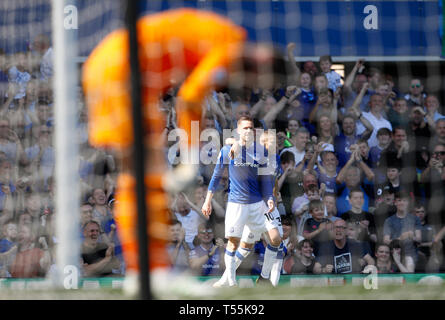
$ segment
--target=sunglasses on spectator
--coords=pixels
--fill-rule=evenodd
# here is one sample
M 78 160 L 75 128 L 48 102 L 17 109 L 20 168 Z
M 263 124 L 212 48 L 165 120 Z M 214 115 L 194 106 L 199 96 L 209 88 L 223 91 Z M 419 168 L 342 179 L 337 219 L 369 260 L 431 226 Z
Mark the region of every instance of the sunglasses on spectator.
M 442 156 L 445 155 L 445 151 L 440 151 L 436 152 L 433 152 L 433 155 L 437 156 L 440 155 Z
M 415 87 L 420 88 L 421 86 L 421 84 L 414 84 L 416 85 L 411 85 L 411 88 L 417 88 Z
M 206 229 L 208 230 L 203 230 L 199 232 L 202 234 L 209 233 L 213 233 L 213 230 L 211 229 Z

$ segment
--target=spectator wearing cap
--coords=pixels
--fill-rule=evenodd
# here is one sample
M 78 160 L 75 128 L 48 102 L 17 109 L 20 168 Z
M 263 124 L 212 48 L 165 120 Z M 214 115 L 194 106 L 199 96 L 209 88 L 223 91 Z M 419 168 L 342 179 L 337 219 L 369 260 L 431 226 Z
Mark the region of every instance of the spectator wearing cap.
M 415 262 L 417 256 L 415 242 L 419 242 L 421 239 L 421 224 L 418 217 L 410 213 L 410 195 L 404 191 L 401 191 L 395 194 L 395 205 L 397 209 L 396 213 L 385 220 L 383 234 L 384 232 L 383 241 L 389 245 L 393 240 L 398 240 L 405 250 L 405 254 L 411 256 Z

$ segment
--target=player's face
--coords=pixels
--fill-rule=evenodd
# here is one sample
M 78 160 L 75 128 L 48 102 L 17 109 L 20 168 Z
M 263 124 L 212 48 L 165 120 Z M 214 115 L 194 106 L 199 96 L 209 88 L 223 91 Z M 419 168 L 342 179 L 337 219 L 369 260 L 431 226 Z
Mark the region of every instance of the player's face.
M 253 124 L 251 121 L 245 120 L 239 123 L 237 130 L 241 140 L 245 142 L 249 142 L 253 141 L 254 135 L 253 129 Z

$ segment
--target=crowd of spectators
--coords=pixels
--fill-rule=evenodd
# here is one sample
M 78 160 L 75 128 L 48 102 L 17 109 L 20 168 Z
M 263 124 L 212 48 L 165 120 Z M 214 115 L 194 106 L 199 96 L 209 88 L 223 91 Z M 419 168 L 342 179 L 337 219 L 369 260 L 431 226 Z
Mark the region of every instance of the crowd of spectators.
M 282 274 L 361 273 L 367 265 L 375 265 L 379 273 L 434 273 L 444 271 L 443 242 L 445 231 L 444 183 L 445 179 L 445 120 L 438 92 L 429 92 L 423 85 L 424 79 L 412 76 L 407 87 L 396 87 L 397 74 L 387 74 L 364 60 L 359 60 L 343 78 L 331 68 L 333 62 L 330 56 L 321 56 L 318 60 L 297 64 L 293 55 L 295 44 L 289 43 L 286 54 L 292 71 L 287 84 L 277 84 L 273 90 L 247 89 L 243 92 L 223 91 L 211 92 L 203 106 L 203 124 L 210 136 L 221 137 L 216 144 L 210 139 L 201 142 L 201 154 L 217 157 L 218 147 L 228 142 L 226 130 L 235 130 L 237 119 L 245 115 L 253 118 L 257 131 L 276 130 L 276 150 L 280 156 L 276 187 L 278 192 L 277 205 L 285 230 L 286 253 Z M 212 203 L 213 210 L 208 222 L 200 213 L 214 166 L 200 162 L 200 173 L 194 190 L 174 196 L 171 207 L 173 224 L 182 226 L 182 237 L 173 234 L 169 247 L 174 261 L 180 261 L 183 269 L 185 259 L 176 260 L 182 254 L 190 257 L 188 270 L 199 275 L 220 273 L 222 260 L 213 257 L 220 251 L 224 237 L 224 213 L 228 193 L 227 174 L 224 178 L 225 185 L 217 191 Z M 239 274 L 259 274 L 266 244 L 262 238 L 255 246 L 254 253 L 240 267 Z M 163 105 L 169 120 L 166 130 L 166 135 L 175 130 L 174 113 L 175 98 L 173 94 L 164 97 Z M 201 244 L 203 223 L 213 237 L 213 245 Z M 177 153 L 169 152 L 169 163 L 174 166 Z M 168 151 L 174 149 L 177 141 L 169 138 Z M 201 269 L 196 267 L 196 255 L 202 256 Z
M 174 272 L 186 272 L 198 275 L 220 275 L 224 270 L 224 219 L 229 186 L 227 172 L 221 181 L 221 186 L 212 199 L 212 213 L 209 220 L 204 219 L 201 210 L 220 147 L 225 143 L 225 131 L 235 129 L 237 120 L 244 115 L 253 118 L 257 130 L 276 130 L 276 150 L 279 156 L 276 184 L 278 195 L 276 204 L 282 219 L 286 252 L 282 273 L 289 274 L 361 272 L 366 265 L 373 263 L 381 273 L 405 272 L 442 272 L 444 268 L 442 239 L 445 235 L 445 169 L 445 119 L 438 94 L 424 88 L 422 79 L 413 77 L 408 88 L 397 87 L 394 81 L 397 75 L 387 74 L 360 59 L 344 78 L 331 69 L 331 56 L 322 56 L 319 60 L 297 64 L 293 55 L 295 44 L 287 46 L 287 57 L 292 71 L 286 84 L 277 84 L 273 91 L 256 88 L 239 91 L 214 91 L 204 100 L 201 125 L 212 139 L 202 142 L 200 152 L 212 161 L 200 161 L 199 174 L 192 189 L 171 196 L 171 238 L 167 248 Z M 48 38 L 41 36 L 34 39 L 29 51 L 10 54 L 0 53 L 0 276 L 24 278 L 44 276 L 53 272 L 57 242 L 54 225 L 54 141 L 53 132 L 52 51 Z M 79 91 L 78 126 L 79 166 L 78 170 L 81 186 L 79 237 L 82 241 L 81 256 L 82 275 L 90 277 L 126 275 L 118 228 L 114 220 L 114 188 L 119 165 L 111 151 L 90 147 L 87 137 L 88 118 L 81 91 Z M 160 106 L 166 114 L 166 158 L 171 167 L 178 163 L 179 153 L 176 132 L 176 87 L 160 98 Z M 265 247 L 265 238 L 255 244 L 254 252 L 240 267 L 239 274 L 256 274 L 260 273 Z

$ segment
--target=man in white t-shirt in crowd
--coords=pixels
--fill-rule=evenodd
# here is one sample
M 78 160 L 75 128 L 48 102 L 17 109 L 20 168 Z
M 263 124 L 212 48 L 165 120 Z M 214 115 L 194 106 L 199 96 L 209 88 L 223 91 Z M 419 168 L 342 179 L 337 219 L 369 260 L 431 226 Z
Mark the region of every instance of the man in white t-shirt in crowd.
M 384 107 L 383 102 L 383 97 L 379 94 L 373 94 L 370 99 L 369 104 L 370 112 L 363 112 L 361 116 L 365 117 L 371 124 L 374 129 L 368 141 L 368 146 L 371 148 L 378 145 L 377 133 L 379 129 L 385 127 L 392 131 L 392 125 L 388 120 L 383 117 L 382 112 Z M 362 123 L 357 123 L 357 131 L 359 135 L 366 130 Z
M 295 145 L 284 149 L 280 152 L 280 156 L 285 152 L 292 152 L 294 155 L 295 160 L 295 164 L 296 164 L 300 163 L 303 159 L 305 154 L 305 150 L 306 144 L 309 140 L 310 134 L 308 130 L 304 127 L 300 127 L 297 131 L 296 134 Z
M 192 207 L 189 204 L 181 194 L 179 194 L 176 199 L 176 206 L 175 215 L 177 220 L 181 222 L 182 226 L 185 231 L 185 241 L 192 250 L 194 248 L 193 241 L 196 236 L 197 236 L 198 232 L 198 227 L 201 223 L 206 221 L 205 220 L 201 213 L 198 213 L 190 208 Z

